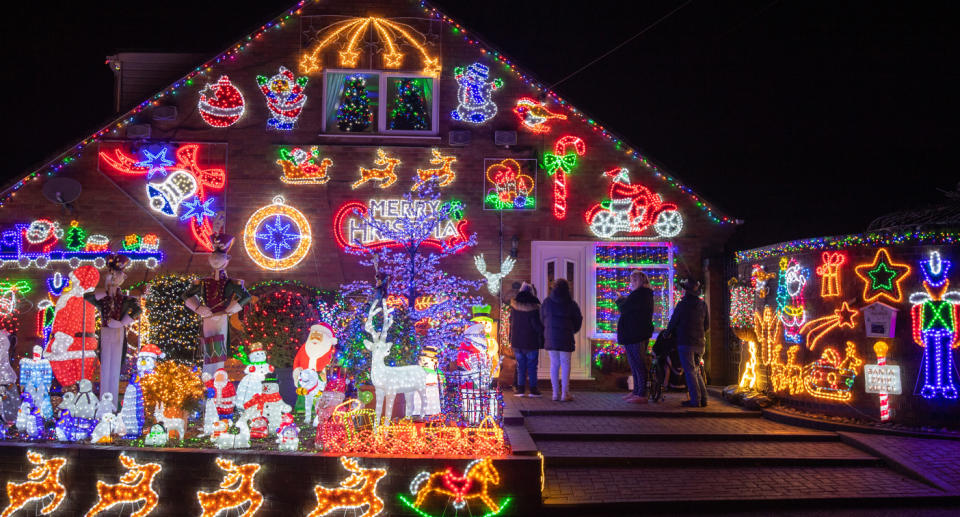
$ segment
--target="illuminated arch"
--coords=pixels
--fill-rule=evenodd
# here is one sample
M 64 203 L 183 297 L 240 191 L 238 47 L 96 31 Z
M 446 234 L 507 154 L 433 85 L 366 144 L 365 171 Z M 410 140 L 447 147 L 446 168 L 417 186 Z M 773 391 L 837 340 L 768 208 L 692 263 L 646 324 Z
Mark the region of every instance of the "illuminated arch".
M 397 41 L 405 40 L 420 52 L 422 58 L 424 75 L 439 77 L 441 66 L 438 57 L 432 57 L 420 40 L 424 39 L 423 34 L 408 25 L 391 21 L 380 17 L 357 17 L 337 22 L 321 30 L 323 38 L 301 57 L 300 65 L 301 73 L 309 74 L 322 70 L 321 52 L 343 35 L 347 35 L 347 41 L 339 49 L 339 66 L 353 68 L 357 66 L 360 56 L 357 43 L 364 34 L 372 27 L 386 47 L 387 52 L 383 54 L 383 68 L 396 69 L 402 66 L 404 55 L 397 47 Z

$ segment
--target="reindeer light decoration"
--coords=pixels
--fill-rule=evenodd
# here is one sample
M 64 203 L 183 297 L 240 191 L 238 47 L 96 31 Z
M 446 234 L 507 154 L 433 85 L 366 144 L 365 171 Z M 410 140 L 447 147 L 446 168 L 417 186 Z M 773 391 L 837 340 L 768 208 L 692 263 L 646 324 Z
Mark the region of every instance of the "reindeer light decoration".
M 411 191 L 417 191 L 429 181 L 435 178 L 437 179 L 437 187 L 445 187 L 454 181 L 456 174 L 451 167 L 457 160 L 455 156 L 442 155 L 438 149 L 432 149 L 433 158 L 429 162 L 434 165 L 440 165 L 440 168 L 424 169 L 417 169 L 417 175 L 420 180 L 411 187 Z
M 382 417 L 389 421 L 391 417 L 395 398 L 398 393 L 404 393 L 406 402 L 406 415 L 410 416 L 414 411 L 414 392 L 419 396 L 420 402 L 419 408 L 423 408 L 426 400 L 426 386 L 427 376 L 425 370 L 419 365 L 389 367 L 385 365 L 384 361 L 393 344 L 387 341 L 387 331 L 393 323 L 392 309 L 376 304 L 372 304 L 364 325 L 365 330 L 372 339 L 364 339 L 364 346 L 372 353 L 370 377 L 377 393 L 375 425 L 379 425 Z M 379 332 L 374 327 L 374 318 L 379 312 L 383 312 L 383 321 Z
M 216 462 L 217 466 L 228 473 L 220 484 L 220 489 L 214 492 L 197 491 L 197 498 L 203 511 L 202 517 L 214 517 L 224 511 L 240 507 L 249 503 L 249 505 L 240 517 L 250 517 L 254 515 L 263 503 L 264 499 L 262 494 L 254 487 L 254 477 L 260 469 L 260 465 L 255 463 L 236 465 L 233 461 L 217 457 Z
M 512 272 L 516 260 L 512 256 L 507 256 L 501 264 L 501 272 L 496 274 L 487 272 L 487 266 L 483 254 L 474 257 L 475 265 L 481 275 L 483 275 L 487 282 L 487 287 L 490 294 L 495 296 L 499 293 L 502 279 Z
M 27 456 L 29 462 L 36 466 L 27 474 L 28 480 L 22 483 L 8 482 L 6 488 L 9 502 L 0 517 L 9 517 L 33 501 L 43 501 L 52 495 L 52 499 L 39 509 L 39 513 L 45 515 L 49 514 L 56 510 L 66 497 L 66 490 L 60 480 L 60 473 L 67 460 L 61 457 L 45 458 L 40 454 L 29 450 Z
M 352 474 L 341 482 L 338 488 L 327 488 L 317 484 L 314 489 L 317 499 L 317 504 L 307 517 L 320 517 L 338 509 L 352 509 L 356 510 L 367 505 L 366 511 L 359 517 L 375 517 L 384 509 L 384 501 L 376 494 L 377 484 L 386 474 L 386 469 L 366 469 L 359 467 L 357 460 L 341 456 L 340 460 L 344 468 Z
M 381 149 L 377 149 L 378 157 L 374 161 L 375 165 L 381 166 L 381 168 L 367 168 L 361 167 L 359 170 L 361 178 L 351 185 L 351 189 L 356 189 L 365 183 L 369 181 L 375 180 L 380 182 L 378 187 L 382 189 L 387 188 L 396 182 L 398 178 L 394 170 L 402 161 L 388 155 Z
M 161 465 L 157 463 L 138 464 L 133 458 L 121 453 L 119 459 L 124 468 L 128 470 L 119 480 L 118 484 L 108 484 L 98 480 L 96 486 L 98 498 L 97 503 L 86 513 L 86 517 L 92 517 L 109 509 L 118 504 L 135 503 L 140 500 L 144 502 L 140 509 L 131 514 L 131 517 L 145 517 L 155 509 L 159 502 L 158 494 L 154 491 L 152 484 L 155 477 L 162 469 Z

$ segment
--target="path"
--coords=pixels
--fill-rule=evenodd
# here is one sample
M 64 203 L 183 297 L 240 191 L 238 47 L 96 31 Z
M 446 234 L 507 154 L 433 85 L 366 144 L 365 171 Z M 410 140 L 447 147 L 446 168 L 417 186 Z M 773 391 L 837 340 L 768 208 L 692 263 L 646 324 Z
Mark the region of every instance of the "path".
M 543 454 L 545 465 L 544 506 L 557 515 L 633 514 L 629 511 L 643 507 L 645 513 L 694 511 L 700 513 L 752 508 L 861 508 L 867 503 L 882 505 L 924 504 L 953 506 L 960 503 L 960 441 L 821 431 L 765 420 L 759 411 L 747 411 L 712 396 L 708 408 L 689 409 L 678 406 L 684 395 L 671 393 L 662 404 L 635 405 L 621 402 L 620 393 L 578 392 L 574 402 L 562 403 L 545 398 L 517 398 L 506 392 L 508 423 L 523 426 L 511 428 L 520 448 L 535 448 Z

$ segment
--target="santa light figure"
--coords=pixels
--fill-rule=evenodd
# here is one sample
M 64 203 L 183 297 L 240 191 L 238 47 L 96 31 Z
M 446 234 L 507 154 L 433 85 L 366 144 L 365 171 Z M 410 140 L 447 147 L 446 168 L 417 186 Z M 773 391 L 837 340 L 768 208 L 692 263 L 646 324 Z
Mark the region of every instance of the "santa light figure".
M 38 408 L 43 418 L 50 419 L 53 415 L 49 392 L 53 378 L 53 373 L 50 361 L 42 356 L 42 348 L 34 345 L 31 358 L 25 358 L 20 361 L 20 385 L 24 395 L 24 399 L 29 396 L 31 403 Z
M 130 258 L 114 254 L 107 258 L 104 279 L 105 289 L 85 294 L 84 299 L 96 306 L 101 317 L 102 326 L 100 333 L 100 395 L 108 393 L 114 398 L 118 398 L 120 374 L 127 350 L 127 328 L 140 316 L 141 310 L 138 298 L 122 293 L 120 287 L 126 279 L 125 269 L 130 263 Z
M 228 419 L 232 419 L 233 415 L 236 390 L 225 369 L 221 368 L 216 371 L 212 376 L 206 373 L 203 374 L 207 398 L 213 401 L 218 416 L 218 420 Z
M 320 383 L 319 390 L 321 391 L 325 388 L 326 380 L 325 368 L 329 365 L 336 350 L 335 346 L 338 342 L 330 326 L 321 322 L 311 326 L 309 335 L 306 341 L 299 349 L 294 359 L 292 376 L 296 384 L 299 380 L 301 370 L 308 369 L 316 372 Z
M 96 323 L 96 308 L 84 299 L 84 295 L 94 289 L 99 281 L 100 274 L 94 266 L 81 266 L 70 273 L 70 290 L 63 293 L 56 303 L 51 333 L 52 337 L 48 344 L 44 355 L 50 362 L 54 375 L 59 383 L 65 387 L 75 384 L 82 378 L 92 380 L 100 366 L 96 353 L 97 346 Z
M 203 372 L 211 374 L 222 367 L 227 356 L 227 337 L 229 317 L 238 312 L 250 301 L 251 296 L 244 287 L 243 281 L 227 277 L 226 268 L 231 258 L 228 252 L 234 242 L 234 237 L 219 231 L 223 224 L 222 215 L 218 215 L 216 223 L 219 230 L 210 237 L 214 250 L 209 256 L 209 263 L 213 270 L 213 276 L 196 280 L 182 295 L 185 305 L 202 317 L 203 349 L 204 360 Z
M 309 79 L 305 76 L 296 78 L 292 72 L 284 66 L 280 66 L 278 73 L 271 77 L 259 76 L 256 79 L 261 91 L 266 99 L 268 107 L 273 115 L 267 122 L 268 129 L 285 130 L 292 130 L 299 117 L 307 98 L 303 91 Z
M 953 349 L 960 346 L 960 329 L 958 325 L 960 298 L 960 291 L 947 291 L 949 284 L 947 277 L 952 263 L 948 260 L 942 259 L 938 251 L 932 251 L 927 261 L 921 262 L 924 292 L 913 293 L 910 297 L 914 341 L 924 349 L 920 376 L 918 380 L 919 394 L 928 400 L 940 397 L 950 400 L 956 400 L 958 396 L 957 386 L 958 378 Z

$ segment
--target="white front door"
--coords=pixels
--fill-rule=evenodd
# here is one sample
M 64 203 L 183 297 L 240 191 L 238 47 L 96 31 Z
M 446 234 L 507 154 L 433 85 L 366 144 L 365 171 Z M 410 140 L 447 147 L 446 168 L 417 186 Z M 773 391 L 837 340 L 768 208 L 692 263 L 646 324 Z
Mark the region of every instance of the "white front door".
M 584 323 L 575 337 L 575 350 L 572 355 L 570 378 L 577 380 L 592 380 L 591 371 L 592 348 L 587 336 L 587 324 L 589 316 L 588 292 L 588 279 L 590 252 L 594 243 L 587 241 L 532 241 L 532 278 L 540 299 L 546 299 L 555 279 L 564 278 L 570 283 L 573 298 L 579 306 L 584 317 Z M 549 379 L 549 358 L 546 351 L 541 351 L 537 376 L 542 379 Z

